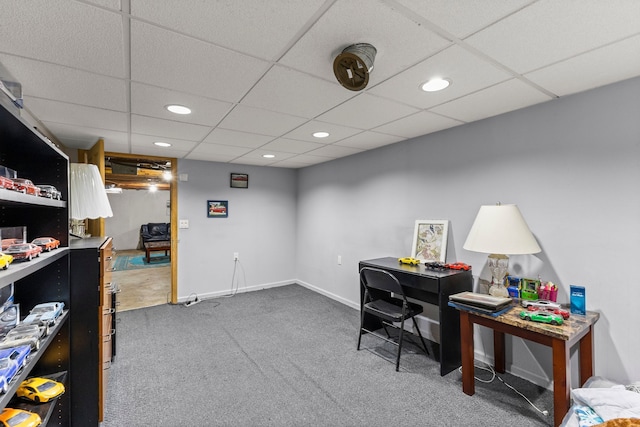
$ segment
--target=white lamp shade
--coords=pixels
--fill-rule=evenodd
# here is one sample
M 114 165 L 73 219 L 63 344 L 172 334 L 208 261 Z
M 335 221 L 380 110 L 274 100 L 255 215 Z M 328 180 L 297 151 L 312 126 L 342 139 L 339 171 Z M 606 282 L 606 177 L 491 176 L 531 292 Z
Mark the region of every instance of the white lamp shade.
M 486 205 L 481 207 L 462 248 L 470 251 L 493 254 L 501 254 L 510 255 L 539 253 L 541 249 L 516 205 Z
M 70 195 L 69 199 L 70 209 L 70 218 L 78 220 L 112 217 L 113 215 L 100 173 L 96 165 L 88 164 L 70 163 Z

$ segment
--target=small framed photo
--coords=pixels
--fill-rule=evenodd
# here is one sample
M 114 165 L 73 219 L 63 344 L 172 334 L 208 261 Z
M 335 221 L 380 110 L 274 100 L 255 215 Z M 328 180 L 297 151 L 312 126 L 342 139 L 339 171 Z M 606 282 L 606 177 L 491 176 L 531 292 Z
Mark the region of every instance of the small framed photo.
M 207 218 L 228 218 L 228 201 L 224 200 L 225 201 L 219 200 L 207 200 Z
M 230 176 L 230 187 L 233 188 L 248 188 L 248 174 L 238 173 L 231 173 Z
M 414 233 L 412 244 L 411 256 L 424 262 L 437 262 L 444 263 L 446 259 L 447 240 L 448 232 L 448 220 L 416 220 L 415 224 Z

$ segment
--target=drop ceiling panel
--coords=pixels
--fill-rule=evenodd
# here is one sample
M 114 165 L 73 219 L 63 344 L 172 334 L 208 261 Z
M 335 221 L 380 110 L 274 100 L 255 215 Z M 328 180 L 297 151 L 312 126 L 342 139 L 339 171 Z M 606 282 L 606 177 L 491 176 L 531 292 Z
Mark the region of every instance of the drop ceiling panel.
M 636 36 L 615 44 L 606 46 L 552 65 L 525 75 L 529 79 L 539 85 L 559 95 L 563 96 L 634 77 L 640 75 L 640 36 Z M 617 65 L 612 68 L 611 64 Z
M 618 0 L 604 1 L 594 0 L 570 1 L 542 0 L 529 6 L 465 40 L 466 42 L 519 73 L 523 74 L 632 35 L 640 33 L 640 2 L 633 0 Z
M 447 46 L 450 42 L 401 14 L 395 9 L 378 0 L 338 0 L 317 22 L 287 53 L 280 62 L 297 69 L 302 70 L 328 80 L 335 80 L 333 72 L 333 59 L 346 47 L 355 43 L 369 43 L 378 49 L 373 70 L 370 76 L 370 85 L 374 85 L 416 63 Z
M 25 97 L 24 103 L 37 118 L 43 121 L 92 128 L 127 132 L 127 117 L 126 113 L 95 108 L 37 98 Z
M 105 142 L 105 148 L 116 146 L 120 149 L 124 148 L 128 151 L 128 134 L 125 132 L 121 132 L 102 129 L 82 127 L 74 125 L 70 125 L 45 121 L 43 122 L 48 129 L 69 148 L 84 149 L 90 149 L 101 137 Z M 113 148 L 109 148 L 108 151 L 113 151 Z
M 365 131 L 359 134 L 344 139 L 336 143 L 335 145 L 349 147 L 366 150 L 402 141 L 404 138 L 396 136 L 374 132 Z
M 117 77 L 125 77 L 122 18 L 119 14 L 74 1 L 34 0 L 30 1 L 14 0 L 6 0 L 1 3 L 2 21 L 0 28 L 0 51 L 69 66 Z
M 153 144 L 158 141 L 158 137 L 150 135 L 131 133 L 131 139 L 132 151 L 136 154 L 136 150 L 144 148 L 146 150 L 145 154 L 157 153 L 153 155 L 160 156 L 173 157 L 173 152 L 179 152 L 183 153 L 177 157 L 181 157 L 191 150 L 196 146 L 196 142 L 183 139 L 168 138 L 162 138 L 162 142 L 166 142 L 172 145 L 169 147 L 159 147 Z
M 428 108 L 451 100 L 506 80 L 513 76 L 483 59 L 459 46 L 452 46 L 392 78 L 369 90 L 370 93 L 396 100 L 421 108 Z M 433 78 L 445 78 L 451 80 L 451 85 L 442 91 L 434 92 L 425 92 L 421 90 L 422 84 Z
M 259 148 L 267 151 L 271 150 L 275 151 L 300 154 L 298 153 L 305 153 L 317 149 L 326 145 L 322 144 L 289 139 L 283 138 L 279 138 Z
M 335 145 L 326 145 L 321 147 L 307 153 L 307 154 L 320 156 L 323 157 L 339 158 L 355 154 L 364 150 L 362 149 L 351 147 Z
M 194 159 L 204 159 L 212 161 L 229 161 L 250 152 L 252 148 L 224 145 L 201 143 L 190 152 L 187 158 Z
M 269 136 L 231 130 L 216 128 L 204 139 L 204 143 L 224 145 L 252 148 L 257 148 L 274 139 L 274 136 Z
M 463 38 L 469 35 L 533 2 L 533 0 L 486 0 L 464 1 L 438 0 L 396 0 L 401 4 L 410 9 L 425 19 L 457 37 Z
M 176 91 L 156 87 L 137 83 L 131 83 L 131 109 L 134 114 L 149 116 L 174 121 L 212 126 L 216 125 L 232 107 L 233 104 Z M 176 104 L 186 106 L 192 109 L 192 113 L 187 115 L 180 115 L 169 112 L 165 107 L 171 104 Z
M 126 84 L 124 80 L 114 78 L 54 64 L 6 55 L 0 55 L 0 62 L 15 76 L 20 76 L 24 96 L 31 95 L 46 99 L 126 112 L 127 109 Z
M 131 11 L 132 15 L 180 32 L 245 53 L 261 58 L 274 59 L 323 4 L 325 0 L 307 0 L 300 2 L 293 2 L 289 0 L 278 0 L 242 2 L 235 0 L 229 0 L 210 2 L 195 0 L 163 0 L 161 8 L 156 0 L 133 0 Z
M 294 157 L 277 162 L 270 165 L 274 167 L 289 168 L 300 168 L 316 164 L 322 163 L 333 159 L 329 158 L 323 157 L 304 155 L 299 155 Z
M 463 122 L 445 117 L 425 111 L 422 111 L 415 114 L 400 119 L 391 123 L 375 128 L 375 130 L 384 133 L 400 136 L 404 138 L 412 138 L 463 124 Z
M 276 112 L 238 105 L 224 119 L 219 126 L 224 129 L 235 130 L 273 136 L 279 136 L 284 134 L 304 123 L 306 119 Z
M 289 114 L 312 118 L 322 113 L 335 105 L 353 97 L 356 93 L 346 90 L 336 82 L 330 82 L 287 68 L 279 66 L 274 66 L 269 71 L 242 101 L 243 105 L 267 109 Z
M 318 117 L 318 120 L 363 129 L 367 129 L 381 125 L 398 119 L 402 117 L 416 113 L 418 109 L 411 107 L 392 101 L 373 96 L 363 92 L 362 94 L 342 104 L 322 115 Z
M 315 121 L 310 121 L 286 134 L 285 137 L 298 140 L 326 144 L 330 144 L 345 138 L 356 134 L 362 132 L 362 130 L 325 122 Z M 324 138 L 317 138 L 313 136 L 313 133 L 321 131 L 328 132 L 330 135 Z
M 470 122 L 482 119 L 550 100 L 550 97 L 516 79 L 513 79 L 508 81 L 431 109 L 431 111 L 465 122 Z
M 191 124 L 181 122 L 164 120 L 152 117 L 136 115 L 132 114 L 131 119 L 131 127 L 132 133 L 147 135 L 152 135 L 160 138 L 164 137 L 192 141 L 201 141 L 211 131 L 211 127 Z
M 237 101 L 249 90 L 268 68 L 269 63 L 225 49 L 204 42 L 143 23 L 133 21 L 131 25 L 131 77 L 133 81 L 143 82 L 176 90 L 208 97 L 224 101 Z

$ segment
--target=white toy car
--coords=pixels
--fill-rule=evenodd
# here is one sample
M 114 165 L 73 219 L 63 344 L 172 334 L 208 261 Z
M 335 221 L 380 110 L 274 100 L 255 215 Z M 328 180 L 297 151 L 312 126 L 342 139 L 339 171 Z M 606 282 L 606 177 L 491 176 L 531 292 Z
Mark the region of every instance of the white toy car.
M 561 307 L 562 306 L 558 303 L 546 300 L 522 300 L 521 305 L 526 308 L 530 306 L 536 307 L 542 309 L 546 309 L 552 311 Z
M 25 345 L 29 345 L 32 351 L 37 351 L 40 347 L 40 339 L 47 335 L 47 327 L 36 325 L 20 324 L 9 331 L 4 339 L 0 343 L 0 349 L 5 349 Z

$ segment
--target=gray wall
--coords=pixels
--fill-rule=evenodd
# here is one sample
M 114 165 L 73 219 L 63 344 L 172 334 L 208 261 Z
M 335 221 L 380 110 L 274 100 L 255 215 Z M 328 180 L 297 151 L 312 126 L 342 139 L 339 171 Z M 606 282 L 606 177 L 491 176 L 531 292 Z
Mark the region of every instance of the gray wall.
M 462 261 L 473 265 L 476 290 L 483 290 L 478 278 L 489 279 L 485 255 L 466 251 L 461 247 L 481 204 L 517 203 L 543 251 L 536 255 L 511 257 L 511 271 L 522 276 L 550 280 L 560 286 L 559 301 L 568 302 L 569 284 L 585 285 L 588 310 L 600 311 L 601 317 L 595 328 L 595 373 L 624 383 L 640 379 L 638 332 L 640 289 L 633 275 L 640 252 L 640 234 L 638 224 L 640 216 L 640 79 L 635 79 L 517 111 L 301 170 L 298 179 L 297 278 L 304 284 L 356 308 L 359 297 L 357 261 L 384 256 L 408 256 L 415 219 L 448 219 L 450 223 L 448 261 Z M 548 387 L 552 379 L 551 350 L 545 347 L 518 339 L 508 339 L 508 370 Z M 492 360 L 492 335 L 476 330 L 477 357 Z M 342 265 L 338 265 L 337 256 L 342 256 Z
M 280 285 L 295 282 L 296 182 L 296 170 L 184 160 L 178 160 L 179 175 L 188 174 L 188 181 L 178 182 L 178 215 L 180 219 L 189 221 L 189 229 L 179 229 L 178 254 L 178 295 L 180 300 L 185 300 L 196 293 L 199 297 L 209 297 L 230 294 L 232 287 L 248 290 Z M 227 200 L 229 204 L 229 218 L 207 218 L 207 200 Z M 249 174 L 249 189 L 230 188 L 230 172 Z M 239 263 L 234 263 L 232 255 L 239 252 Z
M 170 211 L 166 204 L 170 199 L 170 191 L 158 191 L 153 193 L 145 190 L 123 190 L 122 194 L 107 194 L 114 216 L 105 220 L 105 230 L 107 235 L 113 238 L 114 247 L 119 250 L 134 249 L 138 248 L 140 226 L 145 223 L 156 222 L 170 222 Z

